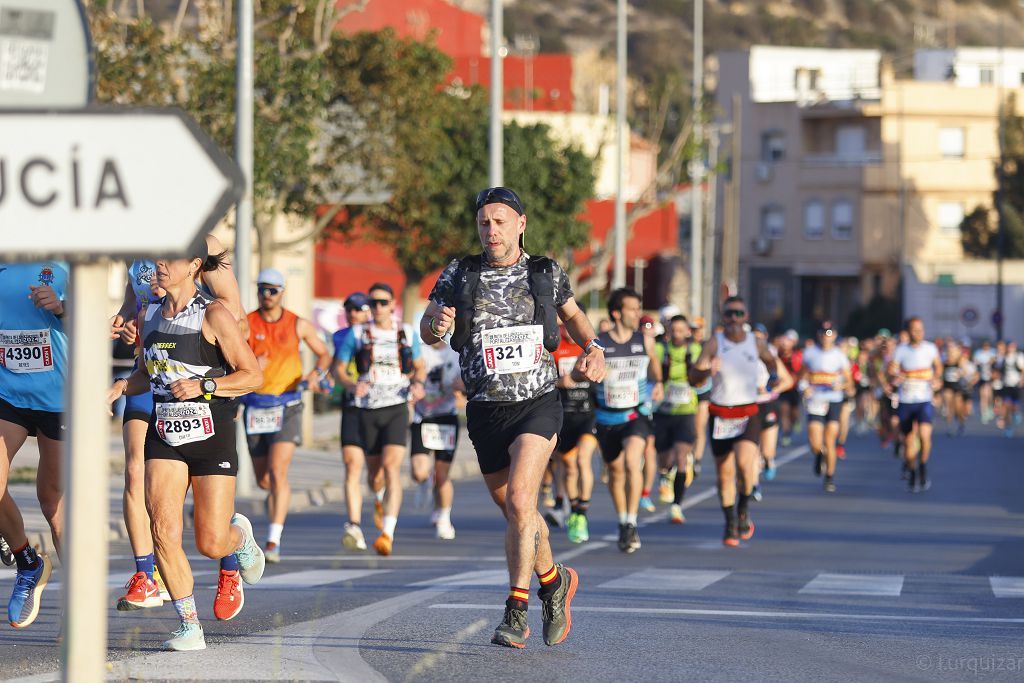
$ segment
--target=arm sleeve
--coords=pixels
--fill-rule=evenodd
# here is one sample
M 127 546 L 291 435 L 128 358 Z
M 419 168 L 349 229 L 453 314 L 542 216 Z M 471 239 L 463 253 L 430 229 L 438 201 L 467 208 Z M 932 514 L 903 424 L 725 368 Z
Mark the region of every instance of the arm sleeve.
M 428 298 L 441 307 L 454 305 L 454 276 L 459 264 L 459 260 L 453 259 L 440 274 Z

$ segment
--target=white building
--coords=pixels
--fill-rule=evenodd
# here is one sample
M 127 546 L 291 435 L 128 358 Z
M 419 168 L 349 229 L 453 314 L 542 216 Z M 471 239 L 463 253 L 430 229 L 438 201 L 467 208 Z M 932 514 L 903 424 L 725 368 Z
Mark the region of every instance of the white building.
M 947 49 L 920 49 L 914 52 L 914 79 L 924 81 L 949 81 L 961 87 L 973 87 L 993 85 L 1016 89 L 1024 85 L 1024 49 L 985 47 L 968 47 Z

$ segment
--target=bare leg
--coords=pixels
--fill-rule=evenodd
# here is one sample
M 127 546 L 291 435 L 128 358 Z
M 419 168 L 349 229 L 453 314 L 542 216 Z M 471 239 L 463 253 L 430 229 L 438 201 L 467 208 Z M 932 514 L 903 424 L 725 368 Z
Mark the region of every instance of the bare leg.
M 380 469 L 383 470 L 386 489 L 384 504 L 385 516 L 398 517 L 403 496 L 400 468 L 406 452 L 406 447 L 397 445 L 384 445 L 383 454 L 380 459 Z
M 269 521 L 273 524 L 284 524 L 289 510 L 291 494 L 291 490 L 288 475 L 290 466 L 296 447 L 293 442 L 279 442 L 272 445 L 267 459 L 270 483 L 270 493 L 268 500 Z
M 836 440 L 840 430 L 839 422 L 831 421 L 825 425 L 824 433 L 825 449 L 825 474 L 829 476 L 834 476 L 837 455 L 836 444 Z
M 193 594 L 194 586 L 190 565 L 182 545 L 182 513 L 189 482 L 187 466 L 182 462 L 169 460 L 156 459 L 146 462 L 146 503 L 149 515 L 156 556 L 165 585 L 173 599 L 180 599 Z
M 146 434 L 148 430 L 148 422 L 136 419 L 126 421 L 122 428 L 123 441 L 125 449 L 125 483 L 122 502 L 124 520 L 134 556 L 144 556 L 153 553 L 153 543 L 149 519 L 145 502 L 145 471 L 144 448 Z
M 41 510 L 51 529 L 51 536 L 58 556 L 62 558 L 62 543 L 64 531 L 62 465 L 62 442 L 50 439 L 39 433 L 36 441 L 40 455 L 36 481 L 37 495 Z
M 16 454 L 28 437 L 27 431 L 21 426 L 5 421 L 0 421 L 0 484 L 2 488 L 3 495 L 0 501 L 0 529 L 13 551 L 25 546 L 28 540 L 25 533 L 23 519 L 19 509 L 7 489 L 10 464 Z
M 345 487 L 346 505 L 349 521 L 356 525 L 360 525 L 362 501 L 362 489 L 361 476 L 365 461 L 365 455 L 361 448 L 354 446 L 344 446 L 342 452 L 345 469 Z

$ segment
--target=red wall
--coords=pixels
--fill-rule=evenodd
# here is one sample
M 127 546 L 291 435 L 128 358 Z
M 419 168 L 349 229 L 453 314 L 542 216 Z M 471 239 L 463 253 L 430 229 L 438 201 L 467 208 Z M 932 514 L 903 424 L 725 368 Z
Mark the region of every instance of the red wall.
M 572 57 L 566 54 L 539 54 L 529 58 L 517 55 L 505 57 L 503 67 L 504 103 L 505 109 L 572 112 Z M 457 80 L 464 85 L 479 85 L 490 88 L 490 58 L 479 56 L 457 58 L 449 81 Z M 523 98 L 527 93 L 526 83 L 531 79 L 533 84 L 529 90 L 534 94 L 532 104 Z
M 371 0 L 363 12 L 355 11 L 344 16 L 337 26 L 343 32 L 378 31 L 387 27 L 393 28 L 400 37 L 409 37 L 421 41 L 426 40 L 433 29 L 438 48 L 453 58 L 479 56 L 483 39 L 484 18 L 479 15 L 462 10 L 442 0 Z M 339 0 L 338 5 L 349 5 L 353 0 Z

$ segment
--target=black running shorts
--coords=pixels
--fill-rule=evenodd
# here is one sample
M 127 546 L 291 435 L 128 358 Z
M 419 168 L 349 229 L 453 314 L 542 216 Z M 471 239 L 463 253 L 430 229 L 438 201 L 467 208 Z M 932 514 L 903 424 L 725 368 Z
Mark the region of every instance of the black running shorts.
M 756 414 L 746 418 L 747 422 L 742 425 L 742 429 L 737 435 L 719 439 L 715 439 L 716 427 L 719 422 L 728 418 L 721 418 L 712 414 L 709 423 L 710 442 L 713 455 L 717 457 L 725 457 L 732 451 L 738 441 L 748 441 L 756 444 L 760 444 L 761 423 L 760 416 Z
M 63 418 L 63 414 L 59 413 L 20 408 L 0 399 L 0 420 L 12 423 L 25 429 L 30 437 L 37 437 L 39 433 L 52 440 L 62 441 L 66 432 L 66 423 Z
M 364 449 L 367 456 L 381 455 L 385 446 L 406 446 L 409 430 L 409 408 L 406 402 L 397 405 L 373 409 L 362 409 L 360 415 L 361 427 L 365 445 Z
M 759 416 L 761 420 L 761 427 L 762 431 L 779 426 L 778 425 L 779 402 L 774 400 L 759 404 Z
M 482 474 L 493 474 L 509 467 L 511 463 L 510 449 L 514 441 L 523 434 L 534 434 L 550 439 L 561 431 L 563 418 L 562 407 L 556 390 L 530 400 L 513 402 L 470 401 L 467 405 L 467 431 L 476 451 Z
M 423 418 L 421 423 L 413 423 L 410 428 L 411 436 L 411 454 L 433 454 L 436 460 L 449 463 L 453 461 L 457 447 L 459 434 L 459 421 L 456 415 Z M 454 426 L 455 430 L 455 448 L 448 450 L 433 450 L 424 446 L 422 434 L 422 424 L 432 424 Z
M 693 445 L 696 440 L 695 414 L 679 414 L 679 415 L 656 413 L 653 418 L 656 449 L 659 453 L 667 451 L 677 444 L 683 443 Z
M 565 454 L 577 447 L 581 439 L 585 436 L 595 437 L 596 432 L 595 427 L 595 414 L 591 412 L 578 413 L 566 412 L 563 416 L 563 421 L 556 448 L 559 453 Z
M 645 440 L 652 435 L 651 421 L 642 415 L 628 422 L 612 425 L 597 425 L 596 429 L 603 460 L 607 463 L 611 463 L 621 457 L 625 442 L 629 438 L 634 436 Z
M 342 408 L 341 429 L 340 433 L 342 446 L 353 446 L 365 450 L 365 440 L 363 436 L 361 415 L 361 409 L 354 406 L 346 406 Z
M 237 401 L 232 400 L 210 403 L 214 429 L 214 434 L 206 440 L 174 446 L 169 445 L 157 434 L 155 413 L 151 418 L 145 441 L 145 460 L 175 460 L 187 464 L 189 476 L 200 476 L 219 475 L 236 476 L 238 463 L 236 444 L 236 425 L 234 420 L 237 410 Z

